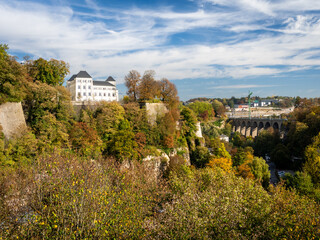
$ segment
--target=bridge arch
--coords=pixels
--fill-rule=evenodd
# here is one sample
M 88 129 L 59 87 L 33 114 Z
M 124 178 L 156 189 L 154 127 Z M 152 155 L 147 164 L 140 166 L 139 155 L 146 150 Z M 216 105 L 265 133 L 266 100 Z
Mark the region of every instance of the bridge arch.
M 240 134 L 246 136 L 246 137 L 250 136 L 255 137 L 263 130 L 267 130 L 268 128 L 272 128 L 279 131 L 281 136 L 283 137 L 286 131 L 287 131 L 285 121 L 287 121 L 287 119 L 275 119 L 265 118 L 267 119 L 259 118 L 250 118 L 252 119 L 246 118 L 230 118 L 231 122 L 233 126 L 233 130 L 237 132 L 240 132 Z
M 251 135 L 251 123 L 249 120 L 246 125 L 246 126 L 245 136 L 247 137 Z
M 246 133 L 246 123 L 247 122 L 243 121 L 242 120 L 240 133 L 243 135 L 247 134 Z
M 264 128 L 266 130 L 270 128 L 271 126 L 270 122 L 266 122 Z
M 255 120 L 255 123 L 254 121 L 251 127 L 251 135 L 254 139 L 258 134 L 258 124 Z

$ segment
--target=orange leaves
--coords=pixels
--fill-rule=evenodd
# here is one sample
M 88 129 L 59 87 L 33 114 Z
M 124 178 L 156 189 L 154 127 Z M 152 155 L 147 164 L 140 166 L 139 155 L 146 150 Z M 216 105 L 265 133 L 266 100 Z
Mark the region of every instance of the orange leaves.
M 212 168 L 216 168 L 218 167 L 222 169 L 227 172 L 230 172 L 232 169 L 232 160 L 230 158 L 226 158 L 223 157 L 219 158 L 212 158 L 207 165 L 208 166 Z

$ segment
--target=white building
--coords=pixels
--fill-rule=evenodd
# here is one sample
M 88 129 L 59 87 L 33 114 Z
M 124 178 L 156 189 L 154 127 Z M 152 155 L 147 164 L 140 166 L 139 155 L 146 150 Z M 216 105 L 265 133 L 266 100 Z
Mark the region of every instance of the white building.
M 70 91 L 71 95 L 73 101 L 118 101 L 118 91 L 116 88 L 116 83 L 114 79 L 110 76 L 104 81 L 94 81 L 90 75 L 85 71 L 81 71 L 77 74 L 72 76 L 67 82 L 66 88 Z

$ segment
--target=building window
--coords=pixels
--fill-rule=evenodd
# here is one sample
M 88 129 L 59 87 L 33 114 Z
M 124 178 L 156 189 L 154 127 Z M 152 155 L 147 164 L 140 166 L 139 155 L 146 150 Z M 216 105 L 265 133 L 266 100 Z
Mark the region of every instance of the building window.
M 86 86 L 83 86 L 83 89 L 86 89 Z
M 106 96 L 106 93 L 104 93 L 104 96 Z
M 88 93 L 88 96 L 91 96 L 91 93 Z
M 94 96 L 97 96 L 97 93 L 94 93 Z
M 101 93 L 99 93 L 99 96 L 101 96 Z
M 91 89 L 91 86 L 88 86 L 88 89 Z
M 115 93 L 113 93 L 113 97 L 115 97 Z
M 108 93 L 109 98 L 110 97 L 110 93 Z
M 84 91 L 83 96 L 86 96 L 86 93 Z
M 78 85 L 78 89 L 81 89 L 80 85 L 79 87 Z

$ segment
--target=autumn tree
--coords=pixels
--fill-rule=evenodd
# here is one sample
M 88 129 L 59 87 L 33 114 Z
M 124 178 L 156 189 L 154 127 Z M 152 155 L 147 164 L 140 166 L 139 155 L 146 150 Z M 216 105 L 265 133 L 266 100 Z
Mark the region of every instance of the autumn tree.
M 221 157 L 217 158 L 216 157 L 212 157 L 207 165 L 208 167 L 215 168 L 220 168 L 226 172 L 230 172 L 232 169 L 232 162 L 230 158 Z
M 176 86 L 167 79 L 165 78 L 164 78 L 158 83 L 159 89 L 160 99 L 171 107 L 175 106 L 176 107 L 179 102 L 178 92 L 177 91 Z
M 138 90 L 139 84 L 141 81 L 141 77 L 140 73 L 135 70 L 131 70 L 125 77 L 125 84 L 128 89 L 127 93 L 131 101 L 137 101 L 138 94 Z
M 29 71 L 30 76 L 35 80 L 33 81 L 38 81 L 49 84 L 54 86 L 63 84 L 65 76 L 69 73 L 69 64 L 61 60 L 51 59 L 48 61 L 42 58 L 32 61 L 28 61 L 27 63 L 27 67 Z
M 142 101 L 146 101 L 154 99 L 158 94 L 158 90 L 159 88 L 157 83 L 154 77 L 155 77 L 155 71 L 151 70 L 147 70 L 149 71 L 145 71 L 138 88 L 139 94 L 139 100 Z
M 73 126 L 71 128 L 69 132 L 69 137 L 73 148 L 79 153 L 84 156 L 86 156 L 97 157 L 101 152 L 102 142 L 97 133 L 96 130 L 88 126 L 86 123 L 82 122 L 75 122 Z

